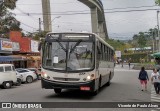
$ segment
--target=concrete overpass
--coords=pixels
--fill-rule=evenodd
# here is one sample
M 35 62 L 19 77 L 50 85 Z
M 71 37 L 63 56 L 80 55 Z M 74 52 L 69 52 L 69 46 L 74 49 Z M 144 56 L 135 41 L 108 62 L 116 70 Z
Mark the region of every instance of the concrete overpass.
M 92 29 L 93 34 L 94 33 L 98 33 L 97 34 L 104 39 L 108 39 L 109 38 L 108 35 L 107 28 L 106 24 L 104 11 L 102 2 L 100 1 L 102 0 L 77 0 L 79 1 L 86 5 L 90 8 L 91 12 Z
M 98 34 L 101 38 L 106 39 L 110 38 L 108 36 L 106 24 L 104 12 L 103 5 L 101 1 L 102 0 L 79 0 L 77 1 L 81 2 L 89 7 L 91 11 L 92 32 Z M 50 12 L 50 0 L 42 0 L 42 7 L 43 13 L 44 29 L 46 31 L 52 31 L 51 26 L 51 15 L 49 14 Z M 45 14 L 46 13 L 48 14 Z

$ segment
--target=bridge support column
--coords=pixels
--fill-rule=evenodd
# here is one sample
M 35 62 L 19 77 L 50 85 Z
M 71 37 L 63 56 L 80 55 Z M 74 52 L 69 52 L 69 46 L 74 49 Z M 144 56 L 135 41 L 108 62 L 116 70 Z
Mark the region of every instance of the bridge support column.
M 104 23 L 102 22 L 98 22 L 98 24 L 99 28 L 98 26 L 99 31 L 100 32 L 98 32 L 100 37 L 105 40 L 106 38 L 106 34 L 104 32 Z
M 95 8 L 91 8 L 91 14 L 92 28 L 92 32 L 97 34 L 98 35 L 103 39 L 105 40 L 106 39 L 106 35 L 104 29 L 104 22 L 103 21 L 99 21 L 98 18 L 99 18 L 98 15 L 98 11 L 96 6 Z
M 98 13 L 96 6 L 95 8 L 91 8 L 91 16 L 92 28 L 92 32 L 98 34 L 98 15 L 97 11 Z

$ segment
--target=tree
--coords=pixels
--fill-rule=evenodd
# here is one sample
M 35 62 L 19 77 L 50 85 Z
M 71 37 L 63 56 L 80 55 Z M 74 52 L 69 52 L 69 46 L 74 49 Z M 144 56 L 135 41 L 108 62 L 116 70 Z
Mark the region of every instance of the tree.
M 135 49 L 136 52 L 136 48 L 138 47 L 138 41 L 137 43 L 138 40 L 138 36 L 139 38 L 138 34 L 134 34 L 132 42 L 132 45 Z
M 30 37 L 34 39 L 35 40 L 40 40 L 40 38 L 45 38 L 45 37 L 48 32 L 44 31 L 40 31 L 42 32 L 36 32 L 30 33 L 32 32 L 27 32 L 26 34 L 22 32 L 23 36 L 28 37 Z
M 131 45 L 127 43 L 123 43 L 125 42 L 118 40 L 110 39 L 105 42 L 109 43 L 112 47 L 113 46 L 115 50 L 122 51 L 120 52 L 124 53 L 126 49 L 131 48 Z
M 7 37 L 7 33 L 9 33 L 9 31 L 21 31 L 20 24 L 20 22 L 16 20 L 14 16 L 15 16 L 13 13 L 9 12 L 8 8 L 9 9 L 13 10 L 16 6 L 16 1 L 18 0 L 4 0 L 4 2 L 0 4 L 0 36 Z
M 144 48 L 146 46 L 147 40 L 147 39 L 144 33 L 143 32 L 139 32 L 139 33 L 138 41 L 139 47 Z
M 4 3 L 5 7 L 13 10 L 16 6 L 16 4 L 17 0 L 4 0 Z
M 155 0 L 155 3 L 158 5 L 160 5 L 160 0 Z

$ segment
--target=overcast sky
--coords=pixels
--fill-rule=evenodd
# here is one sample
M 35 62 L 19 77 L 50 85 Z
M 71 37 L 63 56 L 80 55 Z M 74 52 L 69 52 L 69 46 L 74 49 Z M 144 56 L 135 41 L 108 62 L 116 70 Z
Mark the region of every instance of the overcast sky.
M 157 11 L 155 10 L 148 10 L 149 9 L 157 9 L 158 7 L 153 5 L 155 5 L 154 0 L 102 0 L 104 7 L 106 13 L 105 14 L 107 27 L 109 35 L 110 38 L 121 39 L 127 39 L 132 38 L 133 34 L 135 34 L 141 31 L 145 32 L 146 31 L 151 28 L 152 28 L 156 27 L 157 23 L 156 17 Z M 52 23 L 52 28 L 53 32 L 60 32 L 73 31 L 77 32 L 84 31 L 91 32 L 91 19 L 88 7 L 81 3 L 76 0 L 50 0 L 51 4 L 52 21 L 53 19 L 55 20 Z M 16 15 L 16 18 L 21 22 L 21 26 L 25 31 L 29 31 L 32 32 L 38 30 L 38 18 L 41 18 L 43 22 L 42 11 L 41 0 L 18 0 L 17 4 L 17 8 L 13 11 Z M 147 11 L 122 12 L 118 12 L 116 11 L 137 10 L 143 10 L 147 8 Z M 81 12 L 89 13 L 87 14 L 78 14 L 76 13 L 80 11 Z M 62 14 L 67 14 L 65 13 L 72 13 L 72 15 L 64 15 Z M 60 18 L 54 19 L 56 16 L 61 16 Z M 136 7 L 138 8 L 127 8 L 129 7 Z M 115 9 L 117 8 L 126 8 L 124 9 Z M 152 7 L 147 7 L 149 6 L 154 6 Z M 108 13 L 108 12 L 112 12 L 113 13 Z M 112 10 L 109 9 L 114 9 Z M 36 14 L 39 13 L 38 15 Z M 43 24 L 42 27 L 43 29 Z

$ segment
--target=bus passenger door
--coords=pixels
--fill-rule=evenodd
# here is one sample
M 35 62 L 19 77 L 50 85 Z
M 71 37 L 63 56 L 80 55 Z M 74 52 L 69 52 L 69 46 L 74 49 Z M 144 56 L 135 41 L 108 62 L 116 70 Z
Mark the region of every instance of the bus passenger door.
M 99 47 L 97 45 L 96 51 L 97 49 L 96 53 L 96 57 L 95 55 L 96 59 L 96 66 L 95 64 L 96 68 L 96 72 L 95 70 L 96 75 L 96 79 L 95 83 L 96 87 L 95 85 L 96 89 L 98 89 L 99 84 L 100 70 L 99 71 L 100 67 L 99 68 L 100 64 L 100 60 L 101 54 Z

